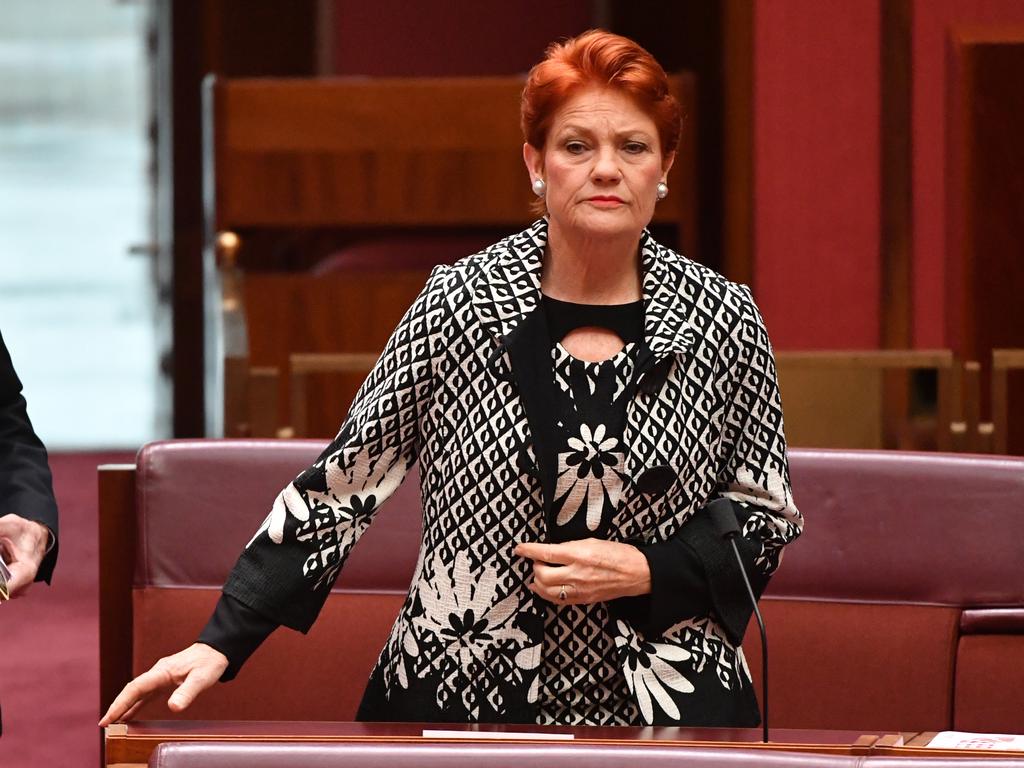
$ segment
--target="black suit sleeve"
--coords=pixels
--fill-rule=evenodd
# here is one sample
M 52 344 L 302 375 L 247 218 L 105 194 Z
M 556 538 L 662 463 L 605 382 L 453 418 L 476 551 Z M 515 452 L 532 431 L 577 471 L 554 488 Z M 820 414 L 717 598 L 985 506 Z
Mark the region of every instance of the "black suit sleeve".
M 43 524 L 51 531 L 52 545 L 41 564 L 35 580 L 50 582 L 58 553 L 58 513 L 52 487 L 52 479 L 45 448 L 35 433 L 27 414 L 26 402 L 21 392 L 22 387 L 2 337 L 0 335 L 0 514 L 14 514 Z
M 279 625 L 253 608 L 227 594 L 222 594 L 210 619 L 198 638 L 198 642 L 206 644 L 225 655 L 230 663 L 220 679 L 222 683 L 233 679 L 248 658 Z
M 614 601 L 613 613 L 629 621 L 647 637 L 656 637 L 681 620 L 713 614 L 732 643 L 740 643 L 753 610 L 730 544 L 717 533 L 708 516 L 702 509 L 682 526 L 676 535 L 662 542 L 636 545 L 648 560 L 651 576 L 651 592 L 647 595 Z M 760 596 L 768 581 L 768 576 L 754 567 L 757 548 L 753 542 L 737 536 L 736 543 L 756 596 Z M 743 504 L 733 503 L 741 528 L 749 514 Z

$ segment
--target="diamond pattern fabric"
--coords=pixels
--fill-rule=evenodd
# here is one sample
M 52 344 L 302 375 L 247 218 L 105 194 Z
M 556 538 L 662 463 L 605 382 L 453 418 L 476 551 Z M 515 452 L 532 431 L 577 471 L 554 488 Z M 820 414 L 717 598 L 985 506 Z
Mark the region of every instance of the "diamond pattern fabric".
M 554 634 L 546 604 L 527 588 L 532 564 L 512 554 L 517 542 L 548 540 L 542 484 L 536 473 L 536 436 L 530 428 L 529 373 L 509 353 L 540 301 L 540 273 L 548 230 L 542 219 L 529 228 L 453 265 L 436 267 L 361 388 L 341 431 L 315 463 L 282 491 L 230 576 L 224 592 L 266 615 L 303 632 L 312 624 L 351 548 L 414 462 L 420 461 L 424 537 L 410 589 L 366 691 L 377 709 L 362 714 L 399 719 L 537 722 L 546 626 Z M 626 405 L 622 491 L 607 534 L 614 541 L 657 542 L 672 536 L 711 499 L 724 495 L 751 511 L 742 533 L 758 550 L 757 563 L 766 575 L 777 566 L 780 548 L 798 535 L 803 521 L 791 498 L 780 404 L 770 344 L 749 291 L 655 243 L 645 232 L 640 244 L 644 300 L 644 338 L 636 362 L 639 386 Z M 602 675 L 614 665 L 628 688 L 637 723 L 679 723 L 717 701 L 753 701 L 749 684 L 708 682 L 692 650 L 693 621 L 647 639 L 626 621 L 602 619 L 606 632 L 591 639 L 574 633 L 556 652 L 567 655 L 576 644 Z M 636 481 L 649 467 L 668 467 L 672 475 L 667 487 L 651 490 Z M 716 648 L 722 666 L 744 670 L 738 650 L 724 640 Z M 603 718 L 601 702 L 579 700 L 570 711 Z M 720 639 L 713 616 L 703 616 L 704 636 Z M 665 376 L 657 386 L 644 386 L 644 376 Z

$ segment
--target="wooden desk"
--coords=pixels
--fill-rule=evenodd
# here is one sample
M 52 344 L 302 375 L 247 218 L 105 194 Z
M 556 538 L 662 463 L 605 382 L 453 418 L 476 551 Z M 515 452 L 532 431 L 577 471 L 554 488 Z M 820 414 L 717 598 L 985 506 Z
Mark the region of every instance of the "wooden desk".
M 529 725 L 487 725 L 333 722 L 204 721 L 145 721 L 108 726 L 105 735 L 105 767 L 110 768 L 135 768 L 145 766 L 157 745 L 163 742 L 199 741 L 320 742 L 418 742 L 479 743 L 478 739 L 424 738 L 423 729 L 520 733 L 572 733 L 576 744 L 622 744 L 652 746 L 704 747 L 782 750 L 822 754 L 867 755 L 878 737 L 853 731 L 835 731 L 772 729 L 772 740 L 768 745 L 761 743 L 761 729 L 705 729 L 661 727 L 552 727 Z M 513 736 L 502 741 L 523 742 Z
M 1019 760 L 1024 757 L 1024 751 L 1014 750 L 954 749 L 935 749 L 927 746 L 938 733 L 934 731 L 927 732 L 914 732 L 902 734 L 884 735 L 876 741 L 871 750 L 871 754 L 892 757 L 918 757 L 987 758 L 1013 758 Z

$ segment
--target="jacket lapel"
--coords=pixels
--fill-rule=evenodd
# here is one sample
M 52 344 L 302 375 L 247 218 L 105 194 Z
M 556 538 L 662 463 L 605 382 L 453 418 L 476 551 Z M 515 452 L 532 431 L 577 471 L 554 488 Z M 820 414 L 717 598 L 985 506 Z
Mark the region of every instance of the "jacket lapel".
M 554 384 L 551 357 L 551 342 L 541 304 L 540 281 L 544 249 L 547 241 L 547 221 L 541 218 L 526 230 L 503 240 L 491 249 L 491 258 L 484 263 L 484 271 L 474 288 L 473 306 L 479 321 L 492 338 L 495 346 L 490 358 L 492 364 L 502 352 L 506 352 L 527 421 L 526 445 L 532 443 L 535 462 L 529 470 L 541 480 L 544 510 L 549 508 L 554 495 L 554 474 L 543 469 L 552 467 L 553 447 L 547 439 L 548 431 L 543 425 L 554 424 Z
M 473 305 L 479 321 L 493 338 L 496 353 L 505 348 L 525 413 L 541 482 L 545 510 L 550 507 L 554 494 L 556 461 L 555 448 L 547 438 L 555 419 L 555 396 L 551 354 L 552 345 L 540 300 L 540 279 L 547 238 L 547 221 L 541 218 L 527 229 L 492 247 L 474 291 Z M 644 338 L 640 346 L 627 408 L 646 407 L 636 396 L 637 391 L 654 394 L 669 374 L 673 361 L 690 350 L 697 336 L 689 320 L 693 311 L 694 292 L 685 276 L 687 260 L 655 242 L 645 230 L 640 242 L 644 312 Z M 642 445 L 627 445 L 627 466 L 638 476 L 651 458 L 642 454 Z
M 551 352 L 551 342 L 543 309 L 539 304 L 503 339 L 508 352 L 512 371 L 519 391 L 533 443 L 535 456 L 541 482 L 545 512 L 551 509 L 555 491 L 557 457 L 554 446 L 549 439 L 552 427 L 556 423 L 555 402 L 556 397 Z
M 632 386 L 628 394 L 625 439 L 625 469 L 640 493 L 657 494 L 667 488 L 673 479 L 666 465 L 657 462 L 651 452 L 656 443 L 631 433 L 630 426 L 637 423 L 635 409 L 642 410 L 656 408 L 657 394 L 671 373 L 673 365 L 684 365 L 686 355 L 690 354 L 698 336 L 692 323 L 694 292 L 685 274 L 688 262 L 677 254 L 659 244 L 645 231 L 640 242 L 644 313 L 644 338 L 637 355 Z M 619 509 L 635 494 L 623 493 L 619 502 Z
M 696 338 L 696 332 L 689 320 L 692 314 L 693 293 L 685 276 L 685 259 L 654 241 L 648 232 L 644 231 L 640 242 L 644 312 L 645 358 L 638 361 L 638 368 L 647 371 L 668 355 L 686 353 L 692 346 Z

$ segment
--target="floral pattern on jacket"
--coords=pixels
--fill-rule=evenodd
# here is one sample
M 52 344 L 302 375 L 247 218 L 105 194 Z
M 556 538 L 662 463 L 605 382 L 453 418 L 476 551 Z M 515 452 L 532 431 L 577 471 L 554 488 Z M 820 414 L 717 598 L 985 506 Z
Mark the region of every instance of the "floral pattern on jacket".
M 530 563 L 511 554 L 518 541 L 545 540 L 544 488 L 535 463 L 540 446 L 530 425 L 543 407 L 524 385 L 522 335 L 538 305 L 547 224 L 545 220 L 451 266 L 437 266 L 359 391 L 341 431 L 312 466 L 281 492 L 267 520 L 247 546 L 224 591 L 286 625 L 305 631 L 312 624 L 352 546 L 415 461 L 419 460 L 424 536 L 410 591 L 376 666 L 389 700 L 418 701 L 445 714 L 445 719 L 533 722 L 543 630 L 542 608 L 528 589 Z M 608 537 L 614 540 L 656 542 L 672 536 L 708 501 L 723 494 L 750 511 L 741 533 L 756 549 L 756 565 L 765 576 L 778 565 L 781 548 L 799 534 L 803 521 L 791 498 L 780 404 L 770 343 L 749 291 L 659 245 L 645 232 L 640 243 L 644 298 L 644 353 L 636 360 L 640 386 L 627 407 L 621 471 L 625 479 Z M 745 667 L 740 650 L 725 642 L 710 614 L 648 639 L 623 620 L 611 626 L 622 669 L 644 723 L 683 723 L 700 698 L 733 695 Z M 654 466 L 670 468 L 672 481 L 653 491 L 636 480 Z M 693 684 L 709 663 L 716 669 L 716 689 Z M 657 386 L 643 387 L 643 376 L 664 376 Z

